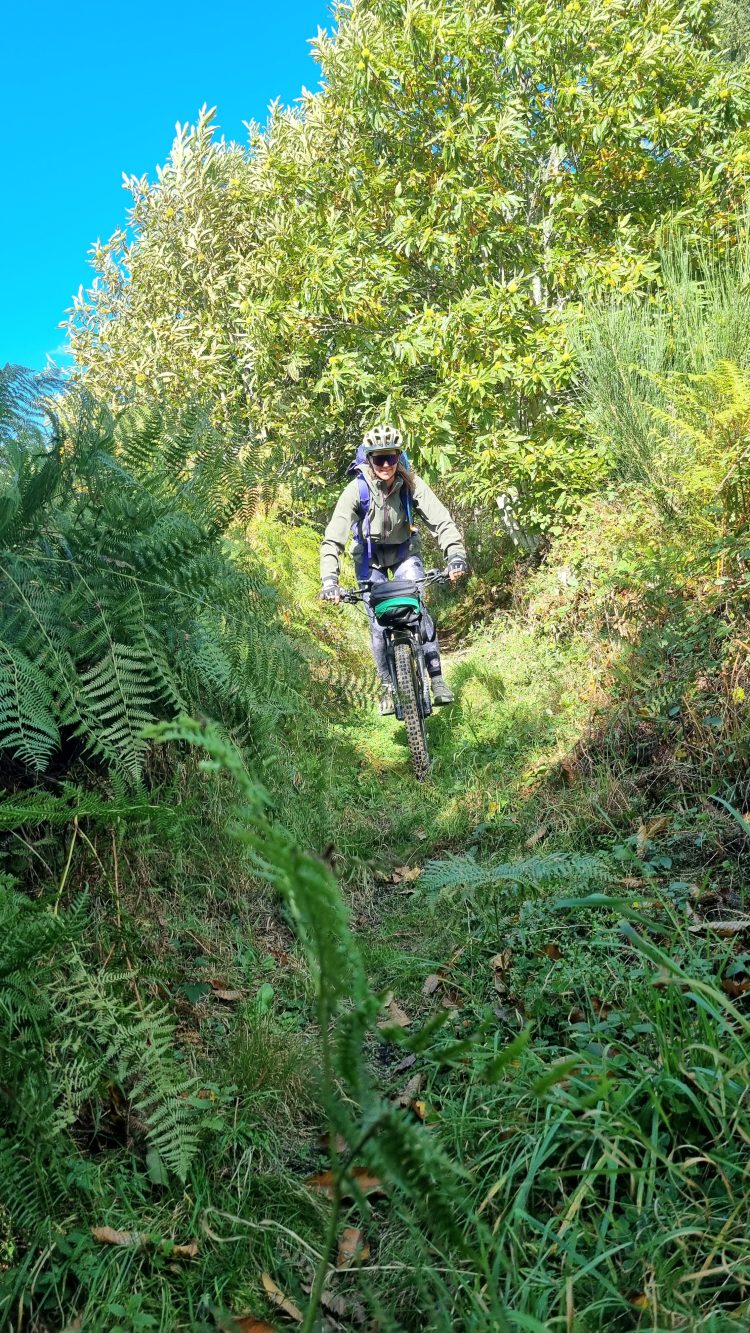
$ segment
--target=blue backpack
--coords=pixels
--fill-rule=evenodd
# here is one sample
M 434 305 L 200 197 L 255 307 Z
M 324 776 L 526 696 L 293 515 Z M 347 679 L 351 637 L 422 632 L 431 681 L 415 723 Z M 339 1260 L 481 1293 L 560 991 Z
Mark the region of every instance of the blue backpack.
M 357 567 L 357 576 L 360 581 L 366 581 L 369 577 L 372 561 L 372 547 L 369 512 L 370 504 L 370 491 L 364 475 L 364 468 L 368 466 L 364 445 L 360 445 L 352 462 L 347 469 L 347 475 L 355 476 L 359 486 L 358 516 L 352 524 L 352 537 L 357 543 L 360 525 L 365 546 L 364 558 Z M 407 485 L 402 485 L 401 495 L 408 524 L 411 532 L 415 531 L 412 519 L 412 497 Z M 410 545 L 410 537 L 398 546 L 397 557 L 399 561 L 405 559 Z M 406 451 L 401 451 L 400 461 L 408 471 L 410 466 Z

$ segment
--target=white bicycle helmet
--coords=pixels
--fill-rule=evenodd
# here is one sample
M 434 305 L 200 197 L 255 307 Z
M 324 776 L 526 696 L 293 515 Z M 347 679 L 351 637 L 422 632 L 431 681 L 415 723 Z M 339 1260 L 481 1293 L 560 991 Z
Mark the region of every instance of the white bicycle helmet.
M 386 424 L 377 426 L 368 431 L 363 438 L 363 444 L 365 455 L 392 449 L 402 450 L 402 438 L 400 433 L 395 427 Z

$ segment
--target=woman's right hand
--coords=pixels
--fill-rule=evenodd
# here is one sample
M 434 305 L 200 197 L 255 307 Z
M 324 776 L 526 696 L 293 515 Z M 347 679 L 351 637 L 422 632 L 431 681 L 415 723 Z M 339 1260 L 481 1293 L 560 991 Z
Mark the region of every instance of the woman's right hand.
M 331 583 L 323 586 L 320 593 L 320 599 L 329 602 L 336 604 L 340 603 L 341 599 L 341 591 L 338 583 Z

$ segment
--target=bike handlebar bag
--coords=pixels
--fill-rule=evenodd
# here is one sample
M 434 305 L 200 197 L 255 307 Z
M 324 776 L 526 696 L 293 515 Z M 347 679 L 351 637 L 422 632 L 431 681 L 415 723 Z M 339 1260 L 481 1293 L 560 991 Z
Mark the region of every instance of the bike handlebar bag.
M 381 626 L 394 628 L 406 627 L 419 618 L 421 607 L 418 584 L 404 580 L 393 580 L 373 586 L 370 593 L 370 603 L 376 619 Z

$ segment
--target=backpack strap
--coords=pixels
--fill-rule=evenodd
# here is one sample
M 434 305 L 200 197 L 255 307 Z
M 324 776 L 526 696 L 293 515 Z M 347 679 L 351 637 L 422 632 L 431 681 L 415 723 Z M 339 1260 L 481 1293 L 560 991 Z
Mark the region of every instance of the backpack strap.
M 356 470 L 356 477 L 359 489 L 358 512 L 358 518 L 352 523 L 352 536 L 356 543 L 358 539 L 360 526 L 364 543 L 364 557 L 356 572 L 359 581 L 366 581 L 370 575 L 372 560 L 372 547 L 369 512 L 370 504 L 370 495 L 369 488 L 361 470 Z

